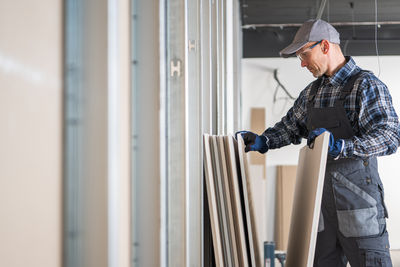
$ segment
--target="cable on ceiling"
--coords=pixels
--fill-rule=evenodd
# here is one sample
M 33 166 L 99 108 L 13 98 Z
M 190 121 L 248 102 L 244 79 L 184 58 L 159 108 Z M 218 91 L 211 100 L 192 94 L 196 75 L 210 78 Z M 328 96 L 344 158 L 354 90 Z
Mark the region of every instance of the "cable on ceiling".
M 318 13 L 316 19 L 321 19 L 325 6 L 327 0 L 322 0 Z

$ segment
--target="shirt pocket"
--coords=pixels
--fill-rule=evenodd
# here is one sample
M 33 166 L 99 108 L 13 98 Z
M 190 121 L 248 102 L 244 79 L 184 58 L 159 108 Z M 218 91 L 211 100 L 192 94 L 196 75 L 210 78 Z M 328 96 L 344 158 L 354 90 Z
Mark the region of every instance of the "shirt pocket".
M 354 183 L 339 172 L 333 172 L 332 177 L 333 191 L 335 200 L 339 231 L 346 237 L 364 237 L 379 234 L 380 230 L 378 216 L 377 201 L 371 194 L 377 196 L 381 194 L 378 189 L 370 191 L 374 186 L 369 188 L 369 190 L 364 190 L 362 185 L 358 185 Z M 360 175 L 364 175 L 361 172 Z

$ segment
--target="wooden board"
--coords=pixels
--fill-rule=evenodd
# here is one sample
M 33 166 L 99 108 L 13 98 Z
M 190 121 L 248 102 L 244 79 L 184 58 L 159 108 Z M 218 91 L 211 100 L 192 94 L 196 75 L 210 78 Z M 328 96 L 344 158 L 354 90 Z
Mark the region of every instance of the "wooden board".
M 243 139 L 241 135 L 238 135 L 238 150 L 240 165 L 242 181 L 243 191 L 244 196 L 246 220 L 247 224 L 250 252 L 251 266 L 260 267 L 262 266 L 262 260 L 260 251 L 259 246 L 256 226 L 255 221 L 255 213 L 253 207 L 251 189 L 251 179 L 249 175 L 248 168 L 248 163 L 247 154 L 245 154 L 245 147 Z
M 212 160 L 210 148 L 210 137 L 207 133 L 203 136 L 204 144 L 204 169 L 206 184 L 209 207 L 212 235 L 213 245 L 214 249 L 215 261 L 217 267 L 224 267 L 223 252 L 221 234 L 218 215 L 218 209 L 216 195 L 216 187 L 214 181 L 214 173 L 212 164 Z
M 233 256 L 231 250 L 231 246 L 229 230 L 229 224 L 227 216 L 227 210 L 225 197 L 223 185 L 222 170 L 219 153 L 217 138 L 215 135 L 210 137 L 212 159 L 214 164 L 214 180 L 216 187 L 216 194 L 218 210 L 219 220 L 221 228 L 222 245 L 224 253 L 223 252 L 224 258 L 224 266 L 232 266 L 232 258 Z
M 242 210 L 240 191 L 238 171 L 238 162 L 236 161 L 234 140 L 233 136 L 224 136 L 225 150 L 226 154 L 228 175 L 229 179 L 228 179 L 231 195 L 234 223 L 235 227 L 236 241 L 238 254 L 239 266 L 248 267 L 248 255 L 247 251 L 246 240 L 243 217 Z
M 295 187 L 297 166 L 281 166 L 277 166 L 276 189 L 276 210 L 275 215 L 275 237 L 276 249 L 279 250 L 286 251 L 287 247 L 290 225 L 291 215 L 293 203 L 294 193 Z
M 221 182 L 223 189 L 224 198 L 226 210 L 227 224 L 229 240 L 230 249 L 231 249 L 232 260 L 233 266 L 239 266 L 238 257 L 236 238 L 234 222 L 233 215 L 233 210 L 229 181 L 227 166 L 227 162 L 225 154 L 224 136 L 216 136 L 219 150 L 219 158 L 221 170 Z
M 306 146 L 301 149 L 300 154 L 296 178 L 296 182 L 290 229 L 287 256 L 285 267 L 296 267 L 300 266 L 309 267 L 313 266 L 314 255 L 318 226 L 323 188 L 325 171 L 327 157 L 329 138 L 329 134 L 325 133 L 315 139 L 314 149 L 311 149 Z

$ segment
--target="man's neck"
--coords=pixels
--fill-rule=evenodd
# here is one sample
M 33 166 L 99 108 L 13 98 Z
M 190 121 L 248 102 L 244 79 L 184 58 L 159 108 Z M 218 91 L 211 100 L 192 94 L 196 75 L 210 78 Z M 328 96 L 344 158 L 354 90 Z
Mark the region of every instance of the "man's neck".
M 329 77 L 333 76 L 337 71 L 338 71 L 347 63 L 346 59 L 341 52 L 340 54 L 332 56 L 330 64 L 329 64 L 327 72 L 324 74 Z

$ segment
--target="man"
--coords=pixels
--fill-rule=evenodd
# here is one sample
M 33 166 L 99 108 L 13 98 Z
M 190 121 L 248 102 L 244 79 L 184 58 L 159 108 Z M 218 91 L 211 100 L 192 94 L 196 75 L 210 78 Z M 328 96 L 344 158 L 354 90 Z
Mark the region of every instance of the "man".
M 360 69 L 351 57 L 344 57 L 339 46 L 339 33 L 328 23 L 322 20 L 309 20 L 302 25 L 291 44 L 280 52 L 281 56 L 288 57 L 295 54 L 300 60 L 302 67 L 306 67 L 317 79 L 306 87 L 300 94 L 293 106 L 275 126 L 267 129 L 260 135 L 246 131 L 237 132 L 243 136 L 247 151 L 258 151 L 262 153 L 291 144 L 299 144 L 302 138 L 307 138 L 310 146 L 316 137 L 326 131 L 330 132 L 330 140 L 320 218 L 314 262 L 314 266 L 333 267 L 345 267 L 348 260 L 352 267 L 363 266 L 392 266 L 389 250 L 388 234 L 386 228 L 387 211 L 383 199 L 383 186 L 378 174 L 376 157 L 391 154 L 396 151 L 400 140 L 399 123 L 387 86 L 371 73 Z

